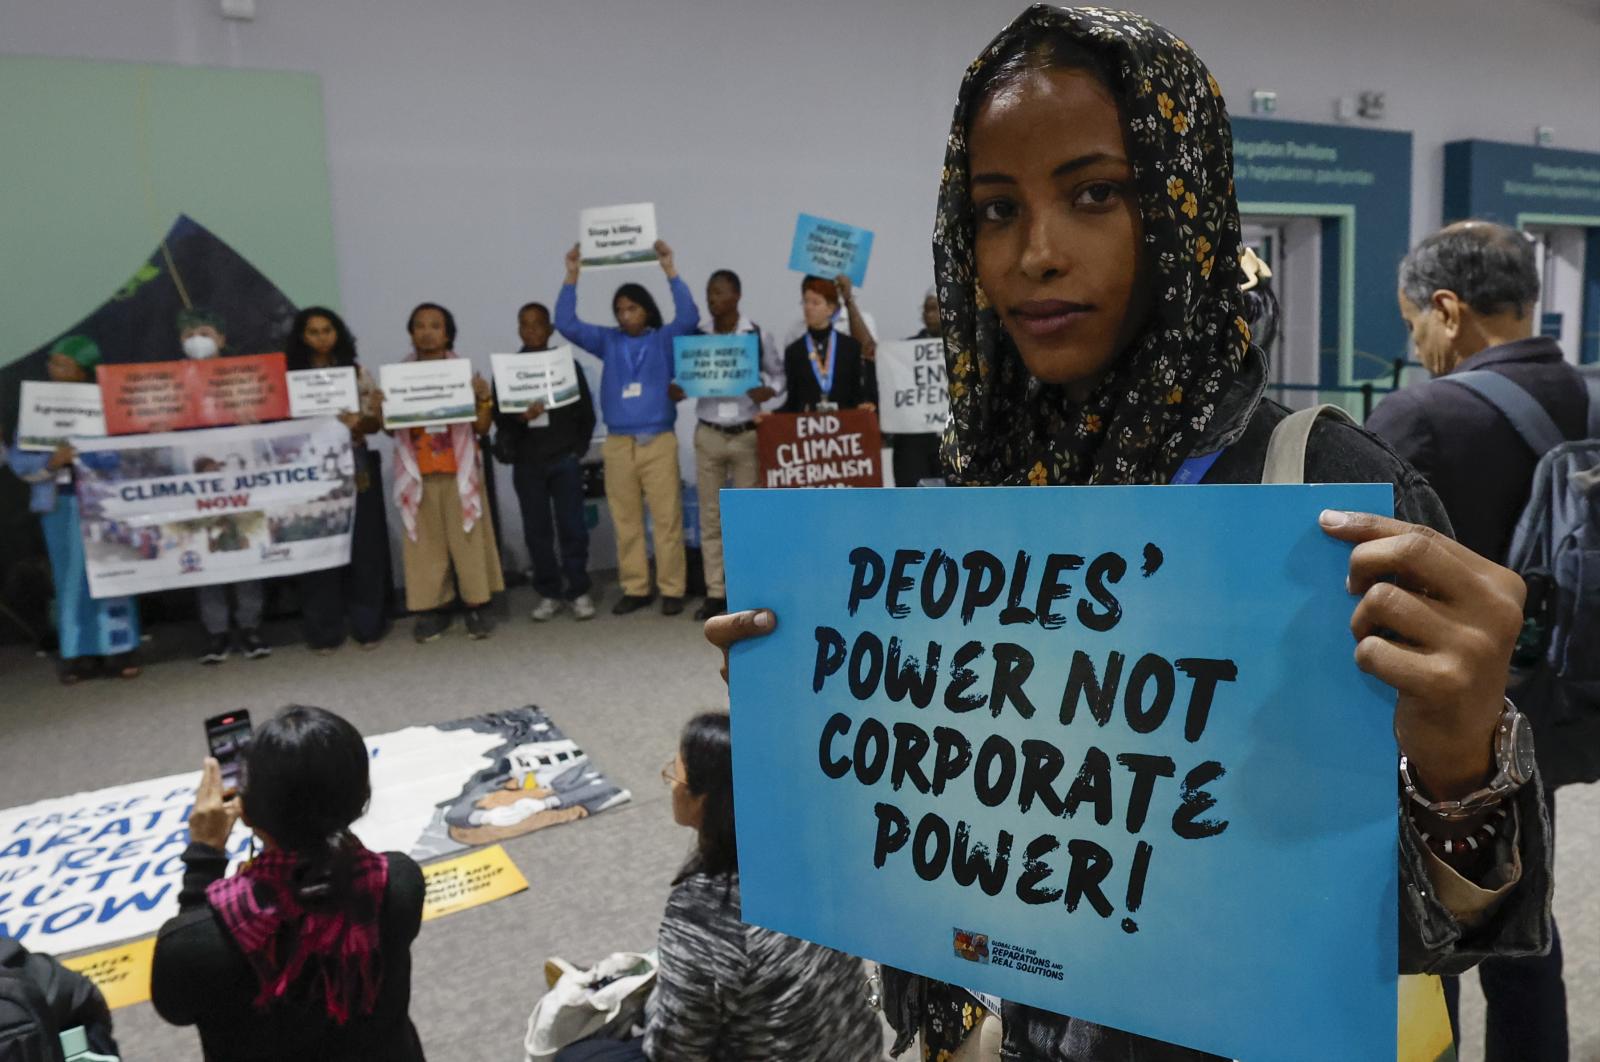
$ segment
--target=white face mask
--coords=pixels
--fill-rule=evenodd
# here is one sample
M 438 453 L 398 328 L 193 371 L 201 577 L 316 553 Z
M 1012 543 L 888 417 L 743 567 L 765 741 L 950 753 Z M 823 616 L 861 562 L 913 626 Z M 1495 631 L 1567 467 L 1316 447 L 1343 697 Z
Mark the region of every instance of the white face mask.
M 182 347 L 186 356 L 192 359 L 201 360 L 212 358 L 218 354 L 219 349 L 215 340 L 208 335 L 200 334 L 194 334 L 183 340 Z

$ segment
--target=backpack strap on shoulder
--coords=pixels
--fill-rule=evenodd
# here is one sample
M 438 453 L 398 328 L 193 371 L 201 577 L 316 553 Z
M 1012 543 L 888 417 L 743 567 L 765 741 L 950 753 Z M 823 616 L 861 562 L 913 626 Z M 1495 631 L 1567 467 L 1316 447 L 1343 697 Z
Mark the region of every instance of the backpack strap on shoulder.
M 1586 436 L 1590 439 L 1600 439 L 1600 372 L 1593 371 L 1592 366 L 1590 371 L 1580 371 L 1588 396 L 1587 429 Z
M 1568 440 L 1540 403 L 1522 387 L 1501 374 L 1484 369 L 1440 377 L 1442 381 L 1466 387 L 1493 405 L 1508 420 L 1538 458 Z
M 1305 480 L 1305 461 L 1311 432 L 1318 418 L 1325 413 L 1335 418 L 1354 424 L 1348 412 L 1338 405 L 1323 404 L 1290 414 L 1275 427 L 1270 438 L 1261 478 L 1262 484 L 1303 484 Z

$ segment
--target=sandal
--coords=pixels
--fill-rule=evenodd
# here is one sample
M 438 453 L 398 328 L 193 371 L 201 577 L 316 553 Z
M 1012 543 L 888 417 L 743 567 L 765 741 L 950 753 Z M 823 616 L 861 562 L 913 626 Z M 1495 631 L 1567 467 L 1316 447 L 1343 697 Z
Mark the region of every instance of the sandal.
M 142 673 L 142 664 L 135 653 L 128 653 L 122 659 L 119 666 L 110 662 L 108 657 L 108 670 L 115 667 L 117 676 L 123 679 L 133 679 L 139 677 Z

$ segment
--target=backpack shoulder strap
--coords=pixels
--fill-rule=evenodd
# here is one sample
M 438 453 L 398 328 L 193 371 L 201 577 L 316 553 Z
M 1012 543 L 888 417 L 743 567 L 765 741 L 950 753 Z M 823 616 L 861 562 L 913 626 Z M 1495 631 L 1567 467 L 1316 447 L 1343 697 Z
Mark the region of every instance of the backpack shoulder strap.
M 1587 434 L 1588 439 L 1600 439 L 1600 373 L 1592 371 L 1580 372 L 1588 395 Z
M 1566 438 L 1539 402 L 1523 388 L 1503 375 L 1485 370 L 1477 370 L 1441 377 L 1441 380 L 1468 388 L 1490 403 L 1504 416 L 1538 457 L 1565 442 Z
M 1320 416 L 1326 414 L 1353 424 L 1354 422 L 1346 410 L 1336 405 L 1324 404 L 1290 414 L 1275 427 L 1270 438 L 1261 478 L 1262 484 L 1303 484 L 1305 480 L 1305 460 L 1312 429 Z

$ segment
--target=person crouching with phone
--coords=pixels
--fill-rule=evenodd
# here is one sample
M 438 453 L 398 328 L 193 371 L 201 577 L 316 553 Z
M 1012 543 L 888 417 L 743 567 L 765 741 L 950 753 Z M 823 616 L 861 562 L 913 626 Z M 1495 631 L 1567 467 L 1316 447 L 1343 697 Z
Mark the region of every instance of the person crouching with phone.
M 192 813 L 179 913 L 160 929 L 150 979 L 152 1000 L 162 1018 L 175 1025 L 197 1025 L 207 1062 L 295 1059 L 341 1060 L 378 1059 L 412 1062 L 425 1056 L 408 1014 L 411 983 L 410 945 L 419 930 L 425 887 L 419 866 L 403 853 L 373 853 L 349 830 L 371 800 L 367 749 L 359 732 L 342 717 L 317 707 L 286 707 L 258 729 L 244 754 L 240 793 L 225 793 L 219 761 L 207 757 Z M 227 877 L 227 840 L 237 818 L 252 829 L 263 851 Z

